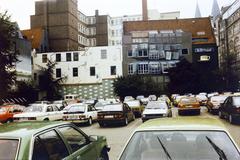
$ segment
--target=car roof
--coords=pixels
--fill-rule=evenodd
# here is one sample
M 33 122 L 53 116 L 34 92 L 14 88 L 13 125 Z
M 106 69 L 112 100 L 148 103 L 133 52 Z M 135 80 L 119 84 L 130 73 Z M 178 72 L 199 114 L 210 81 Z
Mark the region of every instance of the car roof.
M 37 133 L 47 129 L 62 125 L 71 124 L 67 122 L 53 122 L 45 121 L 47 122 L 42 122 L 38 121 L 40 122 L 22 122 L 6 124 L 1 125 L 0 130 L 0 139 L 4 137 L 5 138 L 18 138 L 29 137 L 29 138 Z
M 223 123 L 219 120 L 215 118 L 203 117 L 194 117 L 190 116 L 192 117 L 181 117 L 165 118 L 161 118 L 150 120 L 144 123 L 137 128 L 136 131 L 153 130 L 226 130 L 224 131 L 228 130 L 225 128 Z

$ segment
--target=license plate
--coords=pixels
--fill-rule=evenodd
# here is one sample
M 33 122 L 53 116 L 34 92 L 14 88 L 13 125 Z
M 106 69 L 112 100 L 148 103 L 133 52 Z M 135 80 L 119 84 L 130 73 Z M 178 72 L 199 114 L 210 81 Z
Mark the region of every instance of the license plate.
M 109 116 L 104 116 L 104 118 L 113 118 L 115 116 L 111 115 L 107 115 Z
M 69 116 L 69 119 L 78 119 L 78 116 L 76 116 L 72 115 L 74 116 Z

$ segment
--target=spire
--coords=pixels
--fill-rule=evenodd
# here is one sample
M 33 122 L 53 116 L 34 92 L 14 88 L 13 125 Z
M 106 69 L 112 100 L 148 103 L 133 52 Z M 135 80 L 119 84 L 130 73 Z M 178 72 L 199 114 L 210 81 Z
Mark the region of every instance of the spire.
M 199 7 L 198 2 L 197 2 L 195 14 L 195 18 L 200 18 L 201 17 L 201 13 Z
M 212 14 L 214 21 L 219 14 L 220 16 L 220 10 L 217 0 L 213 0 L 213 1 L 212 11 L 211 16 Z

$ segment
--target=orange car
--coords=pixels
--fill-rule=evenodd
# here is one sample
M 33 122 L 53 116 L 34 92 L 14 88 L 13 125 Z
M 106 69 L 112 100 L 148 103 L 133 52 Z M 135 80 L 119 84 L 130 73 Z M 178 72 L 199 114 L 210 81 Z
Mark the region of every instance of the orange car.
M 8 105 L 0 106 L 0 123 L 8 123 L 13 121 L 13 115 L 23 112 L 24 108 L 25 108 L 24 106 L 12 104 L 13 105 Z
M 185 98 L 181 98 L 178 104 L 178 111 L 179 115 L 182 115 L 184 113 L 194 113 L 198 115 L 200 114 L 200 104 L 196 98 L 194 97 L 183 97 Z

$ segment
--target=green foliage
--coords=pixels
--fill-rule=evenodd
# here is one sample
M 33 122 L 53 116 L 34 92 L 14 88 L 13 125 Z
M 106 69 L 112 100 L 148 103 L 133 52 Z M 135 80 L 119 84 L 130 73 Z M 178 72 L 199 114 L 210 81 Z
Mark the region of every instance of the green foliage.
M 131 96 L 135 97 L 139 95 L 141 95 L 148 96 L 152 94 L 159 95 L 163 93 L 163 88 L 161 85 L 154 81 L 154 79 L 149 76 L 133 75 L 128 75 L 130 76 L 122 77 L 118 77 L 115 81 L 113 85 L 114 85 L 114 93 L 122 99 L 122 101 L 125 96 Z
M 14 66 L 15 62 L 17 62 L 16 44 L 15 43 L 14 38 L 17 34 L 17 29 L 18 31 L 17 25 L 14 23 L 10 22 L 10 16 L 7 15 L 7 12 L 3 13 L 0 13 L 0 99 L 6 97 L 8 93 L 15 81 L 15 75 Z
M 47 93 L 46 100 L 53 100 L 61 98 L 61 97 L 58 92 L 59 86 L 60 88 L 60 83 L 66 78 L 64 77 L 58 78 L 54 78 L 54 71 L 56 63 L 57 62 L 53 62 L 49 60 L 48 61 L 46 65 L 47 66 L 46 68 L 42 67 L 41 68 L 41 72 L 39 78 L 39 85 L 38 87 L 40 91 L 45 91 Z
M 230 73 L 230 70 L 226 71 L 222 71 L 217 69 L 215 70 L 202 70 L 202 68 L 196 64 L 189 63 L 187 60 L 184 59 L 179 62 L 175 68 L 172 68 L 168 70 L 169 74 L 170 82 L 168 85 L 168 89 L 170 93 L 178 93 L 182 94 L 187 93 L 194 93 L 194 94 L 202 92 L 228 91 L 232 91 L 236 90 L 238 79 L 237 81 L 235 74 Z M 227 77 L 229 81 L 232 86 L 227 86 L 226 83 L 226 77 Z

